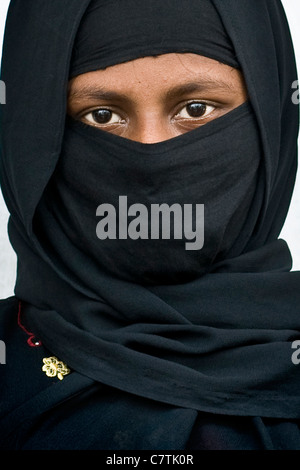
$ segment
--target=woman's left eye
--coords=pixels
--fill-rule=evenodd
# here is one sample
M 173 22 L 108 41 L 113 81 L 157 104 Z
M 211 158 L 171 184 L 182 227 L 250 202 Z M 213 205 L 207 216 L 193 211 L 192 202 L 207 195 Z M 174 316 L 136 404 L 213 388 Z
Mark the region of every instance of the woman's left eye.
M 180 118 L 189 119 L 194 119 L 201 118 L 205 117 L 211 113 L 215 108 L 214 106 L 208 105 L 204 103 L 198 102 L 193 102 L 188 104 L 175 116 Z

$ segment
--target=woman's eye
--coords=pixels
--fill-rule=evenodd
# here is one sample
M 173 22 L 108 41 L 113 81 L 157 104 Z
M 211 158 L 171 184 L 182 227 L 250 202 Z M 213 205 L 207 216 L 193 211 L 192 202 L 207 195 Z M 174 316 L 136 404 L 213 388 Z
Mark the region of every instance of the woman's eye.
M 122 118 L 117 114 L 108 109 L 102 108 L 95 110 L 85 115 L 84 118 L 88 121 L 93 124 L 114 124 L 118 123 L 122 121 Z
M 196 102 L 192 102 L 187 105 L 178 113 L 176 117 L 184 118 L 185 119 L 189 119 L 193 118 L 195 119 L 199 118 L 204 117 L 211 113 L 215 108 L 214 106 L 211 106 L 204 103 Z

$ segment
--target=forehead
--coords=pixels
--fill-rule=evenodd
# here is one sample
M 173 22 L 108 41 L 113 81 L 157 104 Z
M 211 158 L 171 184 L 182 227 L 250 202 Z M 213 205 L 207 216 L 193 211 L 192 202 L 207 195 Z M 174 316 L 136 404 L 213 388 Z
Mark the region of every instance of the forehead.
M 131 91 L 138 88 L 142 89 L 146 91 L 150 88 L 164 91 L 170 88 L 189 83 L 195 84 L 206 89 L 219 87 L 219 89 L 223 88 L 227 92 L 240 84 L 242 76 L 240 71 L 217 61 L 200 55 L 189 53 L 171 53 L 153 57 L 149 57 L 141 58 L 109 67 L 105 69 L 86 73 L 73 78 L 70 82 L 70 89 L 75 99 L 77 94 L 88 96 L 92 95 L 94 89 L 100 86 L 108 90 L 113 90 L 117 92 Z M 192 92 L 193 85 L 190 87 Z

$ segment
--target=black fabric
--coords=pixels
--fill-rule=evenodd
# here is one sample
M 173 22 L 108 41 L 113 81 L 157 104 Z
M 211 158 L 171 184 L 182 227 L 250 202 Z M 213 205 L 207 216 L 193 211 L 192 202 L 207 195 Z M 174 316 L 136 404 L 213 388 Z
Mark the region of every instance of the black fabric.
M 190 0 L 188 8 L 184 8 L 181 0 L 167 0 L 163 2 L 156 0 L 149 2 L 138 2 L 134 0 L 123 2 L 116 0 L 105 2 L 97 0 L 92 0 L 81 22 L 73 49 L 73 54 L 70 72 L 71 77 L 133 59 L 137 57 L 149 56 L 171 52 L 194 52 L 222 62 L 234 67 L 239 67 L 233 46 L 224 28 L 220 17 L 214 6 L 210 0 Z
M 82 260 L 88 268 L 84 283 L 96 290 L 100 273 L 144 285 L 185 283 L 207 272 L 216 260 L 224 259 L 234 252 L 243 250 L 251 236 L 251 227 L 248 222 L 250 205 L 254 205 L 256 213 L 260 204 L 253 202 L 257 181 L 257 172 L 262 155 L 255 118 L 248 102 L 225 116 L 180 137 L 152 145 L 134 142 L 71 119 L 67 123 L 60 159 L 42 200 L 38 207 L 34 221 L 34 231 L 47 253 L 51 253 L 80 278 L 78 260 L 84 252 Z M 234 142 L 229 152 L 224 146 L 224 141 Z M 101 215 L 97 207 L 101 204 Z
M 41 370 L 44 357 L 51 356 L 51 352 L 42 345 L 36 348 L 29 347 L 27 343 L 28 335 L 18 326 L 18 302 L 14 297 L 0 302 L 0 327 L 1 337 L 6 342 L 7 364 L 1 366 L 0 413 L 0 450 L 138 450 L 161 449 L 185 449 L 198 413 L 194 410 L 169 406 L 108 387 L 74 371 L 61 381 L 57 378 L 49 378 Z M 179 433 L 172 432 L 175 426 Z
M 70 366 L 73 372 L 64 381 L 80 386 L 84 377 L 136 396 L 183 409 L 227 415 L 284 419 L 299 419 L 299 370 L 292 360 L 292 341 L 299 338 L 300 277 L 298 272 L 291 272 L 291 257 L 286 243 L 278 239 L 289 205 L 295 178 L 297 163 L 298 108 L 291 101 L 291 85 L 297 77 L 289 30 L 279 1 L 227 0 L 213 0 L 233 44 L 248 87 L 250 106 L 243 121 L 251 123 L 243 135 L 251 135 L 254 116 L 257 130 L 249 148 L 256 166 L 259 156 L 255 150 L 260 149 L 261 153 L 255 193 L 238 235 L 231 240 L 223 255 L 210 264 L 209 271 L 185 282 L 147 285 L 122 279 L 95 263 L 84 245 L 79 248 L 68 238 L 49 219 L 48 226 L 41 219 L 41 208 L 48 202 L 51 177 L 64 161 L 60 159 L 69 130 L 65 128 L 66 93 L 73 46 L 80 21 L 90 2 L 83 0 L 70 2 L 34 0 L 13 0 L 10 7 L 4 46 L 2 78 L 7 84 L 7 105 L 1 107 L 1 185 L 11 216 L 9 226 L 10 238 L 18 256 L 18 272 L 15 294 L 23 303 L 24 318 L 46 348 Z M 157 145 L 176 155 L 176 145 L 199 134 L 199 147 L 205 130 L 199 130 Z M 95 130 L 73 123 L 71 135 L 88 143 Z M 235 144 L 243 144 L 238 137 L 223 139 L 224 151 L 229 157 Z M 102 136 L 105 141 L 122 141 L 111 136 Z M 222 120 L 207 126 L 214 130 Z M 232 118 L 232 114 L 221 118 L 225 123 Z M 77 125 L 81 132 L 72 133 Z M 226 128 L 224 135 L 232 136 Z
M 50 378 L 40 371 L 44 357 L 50 356 L 51 352 L 42 345 L 36 348 L 28 347 L 28 336 L 21 328 L 17 328 L 18 301 L 15 297 L 0 301 L 0 333 L 7 346 L 7 364 L 1 366 L 1 384 L 6 384 L 0 388 L 0 450 L 63 450 L 116 450 L 144 450 L 179 451 L 192 455 L 195 463 L 197 458 L 204 458 L 196 451 L 211 450 L 255 450 L 259 451 L 278 450 L 300 450 L 300 420 L 290 420 L 254 417 L 240 417 L 199 412 L 190 408 L 175 407 L 124 392 L 102 384 L 74 371 L 61 381 L 57 378 Z M 81 456 L 76 452 L 76 460 Z M 276 452 L 276 462 L 279 456 Z

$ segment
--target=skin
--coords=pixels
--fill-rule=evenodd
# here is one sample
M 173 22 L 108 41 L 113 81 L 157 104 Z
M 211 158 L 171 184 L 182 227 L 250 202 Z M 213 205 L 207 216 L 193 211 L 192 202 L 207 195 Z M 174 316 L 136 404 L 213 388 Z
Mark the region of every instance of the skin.
M 149 144 L 167 140 L 202 126 L 234 109 L 246 101 L 248 97 L 244 80 L 241 72 L 229 66 L 199 55 L 188 53 L 172 53 L 153 57 L 141 58 L 125 63 L 112 66 L 105 69 L 80 75 L 72 79 L 69 84 L 68 105 L 68 114 L 74 118 L 92 126 L 128 139 Z

